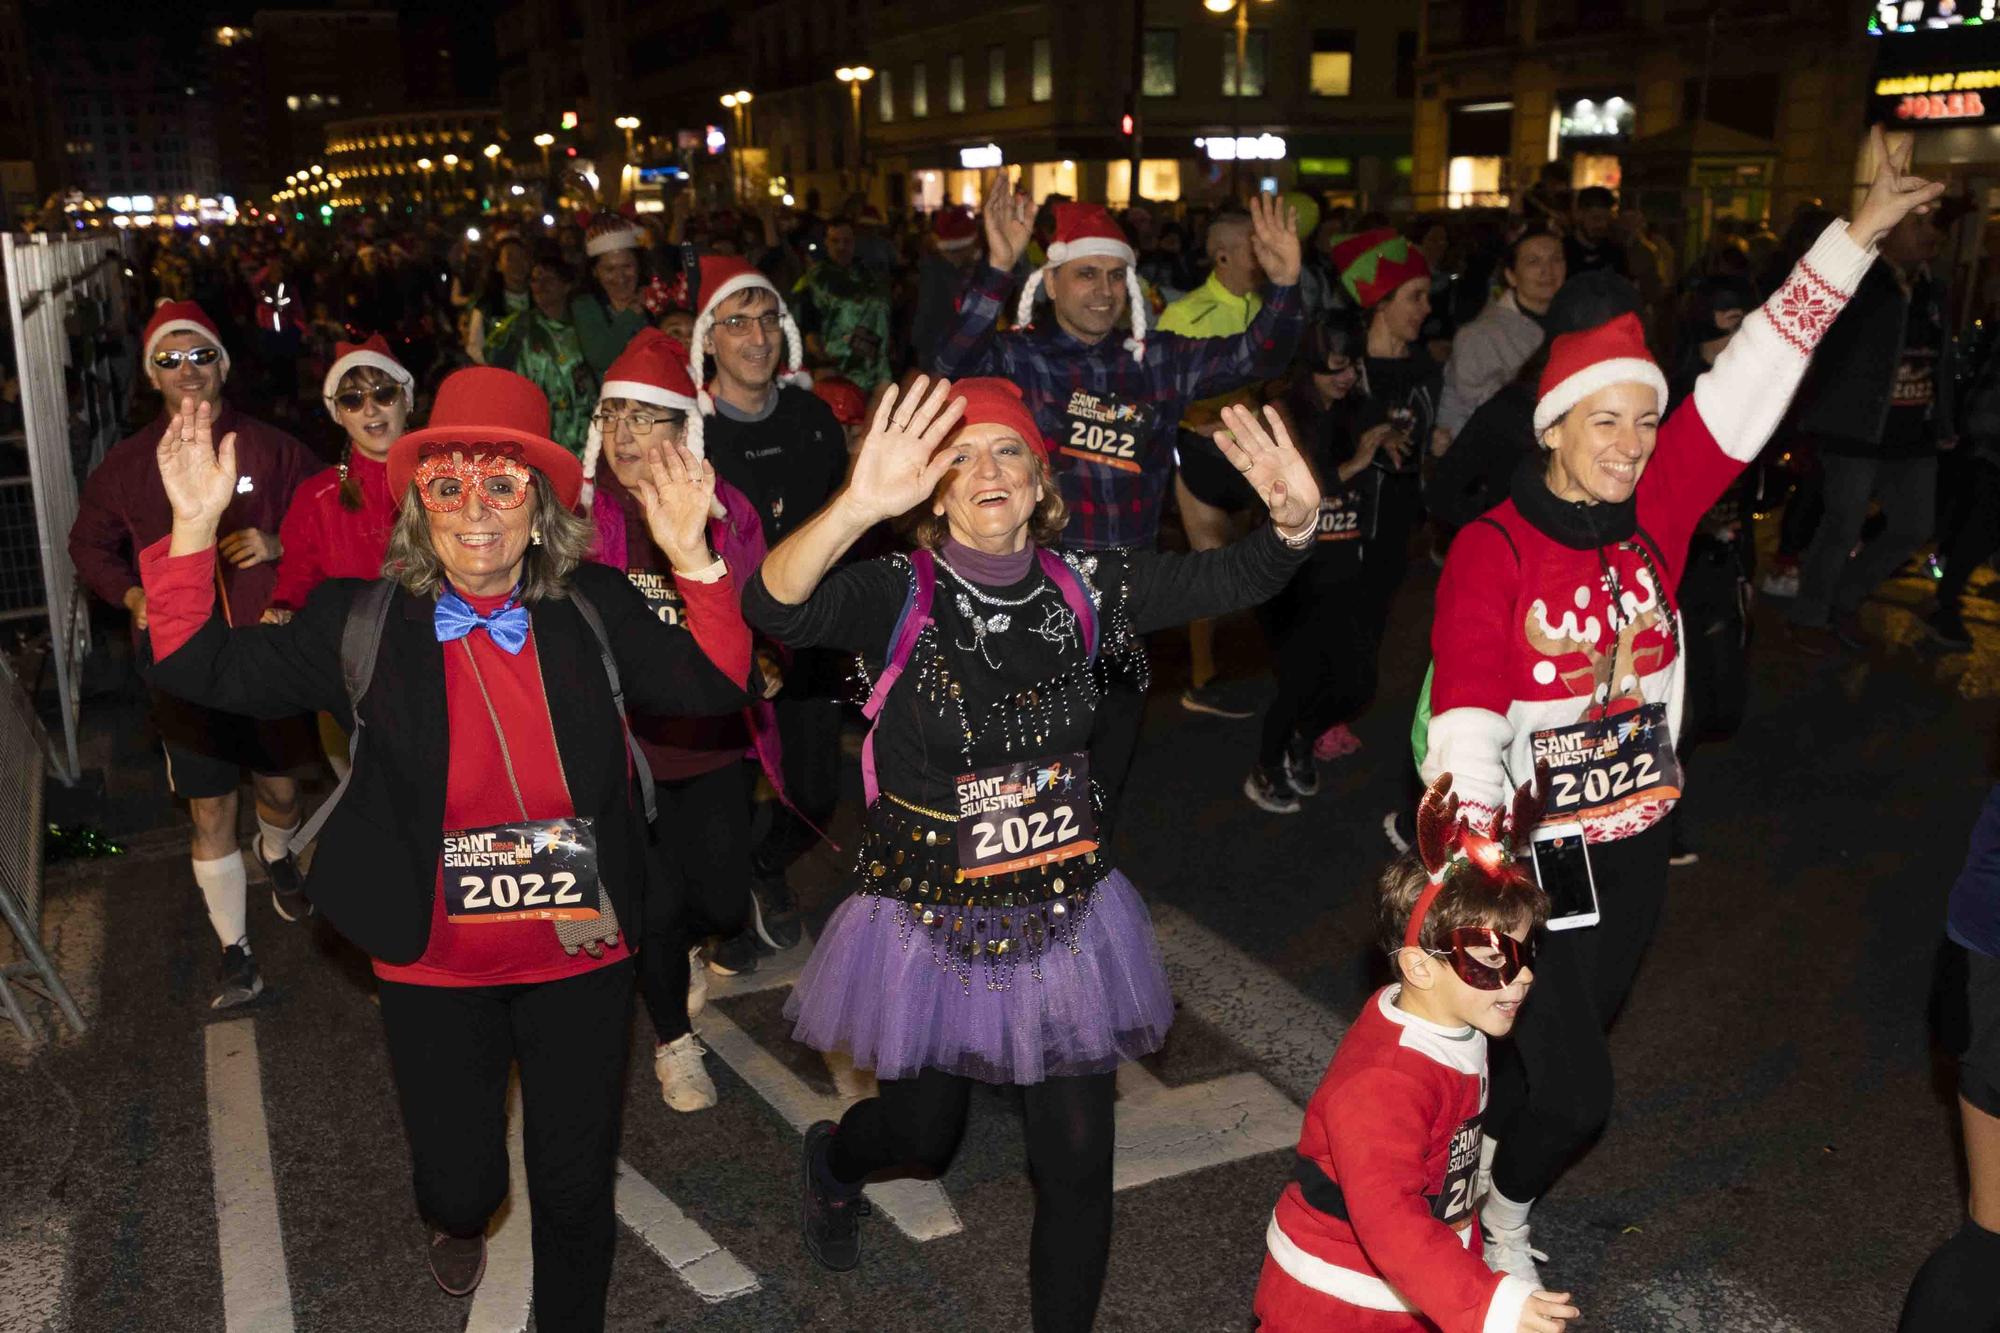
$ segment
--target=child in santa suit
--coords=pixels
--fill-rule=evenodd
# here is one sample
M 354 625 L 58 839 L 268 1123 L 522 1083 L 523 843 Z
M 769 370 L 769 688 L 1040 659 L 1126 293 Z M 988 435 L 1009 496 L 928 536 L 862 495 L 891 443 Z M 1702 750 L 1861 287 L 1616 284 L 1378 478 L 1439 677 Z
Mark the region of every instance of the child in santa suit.
M 1392 862 L 1380 884 L 1377 931 L 1399 981 L 1373 994 L 1344 1038 L 1307 1109 L 1294 1170 L 1267 1228 L 1267 1253 L 1254 1304 L 1258 1333 L 1561 1333 L 1579 1313 L 1568 1296 L 1489 1269 L 1482 1259 L 1474 1185 L 1486 1092 L 1486 1040 L 1507 1035 L 1532 983 L 1533 931 L 1546 917 L 1547 897 L 1511 854 L 1505 819 L 1491 840 L 1461 821 L 1446 773 L 1427 792 L 1419 812 L 1416 854 Z M 1511 827 L 1527 832 L 1539 821 L 1540 803 L 1526 785 L 1516 797 Z

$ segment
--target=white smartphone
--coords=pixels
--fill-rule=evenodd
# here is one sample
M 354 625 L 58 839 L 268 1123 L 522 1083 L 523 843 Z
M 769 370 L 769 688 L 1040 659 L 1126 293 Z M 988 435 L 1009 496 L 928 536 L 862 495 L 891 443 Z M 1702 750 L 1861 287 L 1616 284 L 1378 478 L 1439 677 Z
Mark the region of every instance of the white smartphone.
M 1599 903 L 1582 823 L 1545 824 L 1534 832 L 1530 844 L 1537 880 L 1551 901 L 1546 929 L 1556 931 L 1594 926 L 1599 923 Z

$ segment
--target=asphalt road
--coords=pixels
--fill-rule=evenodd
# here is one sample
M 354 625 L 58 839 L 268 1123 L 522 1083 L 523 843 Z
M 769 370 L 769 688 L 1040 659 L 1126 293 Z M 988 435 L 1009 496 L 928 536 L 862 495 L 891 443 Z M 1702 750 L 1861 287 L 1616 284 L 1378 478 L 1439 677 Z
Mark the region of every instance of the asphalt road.
M 1890 587 L 1866 615 L 1879 647 L 1834 660 L 1800 658 L 1760 607 L 1752 711 L 1740 735 L 1695 760 L 1687 816 L 1700 863 L 1676 872 L 1661 930 L 1615 1036 L 1619 1111 L 1602 1142 L 1536 1210 L 1549 1278 L 1577 1292 L 1593 1329 L 1864 1331 L 1891 1328 L 1910 1273 L 1957 1223 L 1959 1183 L 1947 1096 L 1930 1045 L 1925 1011 L 1947 891 L 1983 791 L 2000 674 L 2000 606 L 1975 608 L 1976 652 L 1943 657 L 1919 642 L 1925 592 L 1912 581 Z M 409 1165 L 365 967 L 324 928 L 283 926 L 263 901 L 253 904 L 252 935 L 274 989 L 252 1012 L 211 1022 L 212 946 L 176 827 L 114 667 L 100 666 L 91 751 L 102 783 L 57 797 L 54 818 L 91 818 L 131 841 L 127 858 L 56 868 L 45 930 L 93 1023 L 81 1039 L 55 1031 L 48 1005 L 30 1005 L 50 1039 L 33 1049 L 0 1024 L 0 1332 L 517 1330 L 525 1326 L 525 1210 L 503 1220 L 479 1300 L 450 1301 L 429 1280 L 407 1183 Z M 1125 867 L 1151 903 L 1182 1008 L 1167 1050 L 1121 1077 L 1117 1225 L 1100 1329 L 1244 1330 L 1268 1212 L 1287 1171 L 1300 1107 L 1376 973 L 1367 948 L 1370 884 L 1386 854 L 1380 816 L 1411 796 L 1406 726 L 1423 667 L 1430 577 L 1407 588 L 1362 753 L 1326 767 L 1325 791 L 1298 817 L 1262 815 L 1237 790 L 1254 743 L 1252 725 L 1193 716 L 1177 707 L 1178 646 L 1167 636 L 1122 836 Z M 722 1104 L 688 1117 L 664 1109 L 651 1076 L 649 1033 L 634 1032 L 610 1326 L 619 1330 L 946 1330 L 1026 1327 L 1025 1256 L 1031 1205 L 1015 1099 L 1002 1089 L 979 1094 L 960 1155 L 940 1182 L 905 1182 L 878 1196 L 857 1274 L 820 1273 L 800 1252 L 793 1196 L 800 1123 L 838 1104 L 824 1065 L 789 1042 L 780 1018 L 786 959 L 714 999 L 702 1027 Z M 800 866 L 798 887 L 820 914 L 830 907 L 840 859 L 822 852 Z M 1228 625 L 1229 655 L 1251 672 L 1258 634 L 1247 620 Z

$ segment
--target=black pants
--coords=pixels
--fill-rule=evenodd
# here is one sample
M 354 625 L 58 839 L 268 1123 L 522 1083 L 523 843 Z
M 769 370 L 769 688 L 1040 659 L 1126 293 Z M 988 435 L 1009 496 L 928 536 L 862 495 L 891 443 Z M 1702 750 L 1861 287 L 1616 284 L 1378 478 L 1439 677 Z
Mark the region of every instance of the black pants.
M 1036 1194 L 1029 1267 L 1032 1326 L 1036 1333 L 1083 1333 L 1091 1328 L 1102 1290 L 1112 1229 L 1115 1075 L 1107 1074 L 1049 1079 L 1023 1087 L 1028 1160 Z M 895 1169 L 940 1173 L 949 1164 L 964 1128 L 973 1080 L 926 1069 L 915 1078 L 882 1081 L 879 1096 L 859 1102 L 845 1112 L 827 1162 L 836 1180 L 856 1184 L 877 1173 Z
M 1959 610 L 1964 591 L 1973 572 L 2000 548 L 2000 465 L 1981 459 L 1971 467 L 1968 492 L 1955 527 L 1943 544 L 1944 572 L 1937 589 L 1938 606 L 1954 611 Z
M 622 961 L 575 978 L 533 985 L 458 988 L 381 981 L 378 988 L 387 1044 L 410 1145 L 418 1210 L 430 1227 L 458 1236 L 481 1235 L 507 1194 L 506 1107 L 509 1065 L 518 1061 L 524 1110 L 524 1155 L 531 1213 L 535 1318 L 541 1333 L 594 1333 L 603 1327 L 616 1227 L 613 1202 L 634 968 Z
M 721 769 L 686 779 L 660 782 L 657 787 L 659 818 L 652 854 L 660 873 L 651 889 L 661 900 L 648 902 L 638 964 L 638 986 L 661 1045 L 674 1041 L 691 1031 L 687 1010 L 691 947 L 711 934 L 732 937 L 747 927 L 750 917 L 751 834 L 747 764 L 734 762 Z
M 1598 926 L 1542 934 L 1533 987 L 1509 1040 L 1492 1043 L 1492 1081 L 1486 1118 L 1487 1135 L 1498 1142 L 1493 1187 L 1512 1201 L 1525 1202 L 1540 1197 L 1595 1139 L 1611 1116 L 1614 1088 L 1607 1032 L 1631 988 L 1642 957 L 1655 932 L 1666 889 L 1669 829 L 1665 821 L 1635 836 L 1589 848 L 1602 916 Z
M 798 814 L 779 802 L 772 806 L 772 822 L 752 854 L 756 874 L 766 877 L 779 875 L 813 846 L 817 836 L 805 820 L 825 830 L 838 800 L 841 756 L 842 707 L 838 699 L 803 693 L 798 697 L 782 696 L 773 702 L 783 754 L 783 769 L 788 795 Z
M 1276 768 L 1293 736 L 1315 737 L 1333 725 L 1350 721 L 1365 711 L 1377 688 L 1380 627 L 1369 612 L 1377 599 L 1354 579 L 1331 583 L 1313 580 L 1308 568 L 1258 612 L 1272 646 L 1277 690 L 1262 719 L 1258 761 L 1264 768 Z

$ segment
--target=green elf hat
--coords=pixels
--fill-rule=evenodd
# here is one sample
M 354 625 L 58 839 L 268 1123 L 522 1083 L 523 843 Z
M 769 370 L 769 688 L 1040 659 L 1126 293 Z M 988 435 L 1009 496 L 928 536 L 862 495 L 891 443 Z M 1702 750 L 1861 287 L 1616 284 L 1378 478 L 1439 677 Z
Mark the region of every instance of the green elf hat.
M 1331 259 L 1338 269 L 1342 285 L 1364 310 L 1372 309 L 1404 283 L 1417 278 L 1430 278 L 1430 267 L 1422 253 L 1412 248 L 1405 238 L 1391 228 L 1380 228 L 1348 237 L 1332 248 Z

